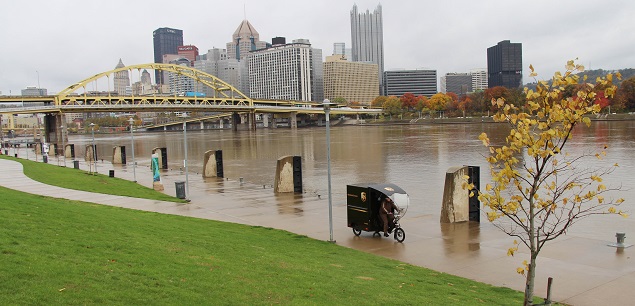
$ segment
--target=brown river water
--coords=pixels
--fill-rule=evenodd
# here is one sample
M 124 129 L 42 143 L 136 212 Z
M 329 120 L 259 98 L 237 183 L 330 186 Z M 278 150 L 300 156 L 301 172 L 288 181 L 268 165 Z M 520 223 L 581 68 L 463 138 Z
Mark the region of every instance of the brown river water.
M 481 181 L 483 185 L 489 181 L 488 169 L 484 156 L 488 151 L 478 139 L 479 133 L 486 132 L 494 144 L 502 144 L 509 130 L 504 124 L 484 123 L 452 124 L 339 126 L 330 128 L 331 140 L 331 157 L 332 191 L 334 205 L 345 205 L 347 184 L 370 182 L 390 182 L 400 186 L 410 194 L 410 212 L 428 214 L 438 214 L 442 199 L 445 174 L 449 167 L 464 165 L 481 166 Z M 245 182 L 270 187 L 274 181 L 277 158 L 288 155 L 297 155 L 302 157 L 303 185 L 305 194 L 327 195 L 327 150 L 325 127 L 294 129 L 259 129 L 255 131 L 209 130 L 202 131 L 187 130 L 188 169 L 193 176 L 202 172 L 204 152 L 208 150 L 223 150 L 224 176 L 236 180 L 242 177 Z M 584 165 L 595 166 L 609 166 L 616 163 L 620 166 L 605 179 L 607 185 L 620 186 L 624 190 L 615 195 L 626 199 L 623 208 L 635 207 L 635 121 L 594 121 L 590 127 L 578 127 L 568 146 L 575 153 L 589 152 L 608 145 L 608 156 L 602 161 L 591 159 Z M 149 167 L 152 148 L 167 147 L 169 169 L 183 168 L 184 152 L 184 135 L 182 131 L 163 132 L 134 132 L 135 158 L 139 167 Z M 100 160 L 111 160 L 113 146 L 126 146 L 128 162 L 132 159 L 130 150 L 131 134 L 94 134 Z M 78 157 L 93 138 L 89 135 L 71 135 L 69 142 L 75 143 Z

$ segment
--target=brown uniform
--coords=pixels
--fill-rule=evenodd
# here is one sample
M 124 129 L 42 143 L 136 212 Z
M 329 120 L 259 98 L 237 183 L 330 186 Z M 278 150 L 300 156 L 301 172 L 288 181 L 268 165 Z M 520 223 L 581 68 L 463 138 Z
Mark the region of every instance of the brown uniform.
M 383 230 L 386 237 L 388 234 L 388 224 L 394 220 L 394 211 L 398 209 L 394 203 L 390 198 L 385 198 L 382 202 L 380 206 L 379 213 L 379 215 L 383 223 Z

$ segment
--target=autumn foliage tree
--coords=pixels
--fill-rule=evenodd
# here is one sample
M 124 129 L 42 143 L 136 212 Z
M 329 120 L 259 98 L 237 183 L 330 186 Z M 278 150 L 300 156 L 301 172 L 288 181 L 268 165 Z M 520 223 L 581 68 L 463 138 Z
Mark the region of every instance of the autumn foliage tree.
M 452 102 L 452 98 L 449 96 L 443 93 L 438 93 L 434 95 L 429 99 L 428 100 L 428 108 L 432 111 L 443 111 L 447 109 L 448 105 Z
M 402 103 L 399 98 L 398 98 L 394 96 L 389 96 L 383 104 L 382 107 L 383 108 L 385 112 L 389 113 L 391 116 L 394 115 L 401 113 L 402 107 Z
M 619 107 L 620 109 L 635 110 L 635 77 L 632 77 L 623 81 L 620 86 L 616 94 L 615 98 L 615 102 Z
M 416 107 L 418 99 L 414 94 L 407 92 L 408 93 L 404 93 L 401 97 L 400 100 L 402 103 L 402 107 L 405 109 L 412 110 Z
M 385 103 L 388 97 L 384 96 L 377 96 L 371 103 L 371 107 L 380 108 L 382 108 L 384 103 Z
M 616 89 L 612 82 L 613 75 L 609 74 L 592 84 L 583 82 L 573 96 L 565 97 L 561 92 L 570 85 L 578 85 L 581 79 L 572 72 L 584 70 L 582 66 L 568 61 L 566 74 L 555 73 L 551 83 L 539 81 L 536 90 L 524 89 L 527 105 L 522 112 L 514 105 L 506 102 L 503 97 L 491 100 L 498 110 L 494 117 L 496 121 L 508 123 L 511 129 L 504 146 L 492 146 L 487 134 L 483 133 L 478 137 L 491 152 L 488 160 L 493 184 L 487 184 L 484 190 L 478 190 L 478 197 L 487 213 L 488 220 L 508 235 L 517 238 L 507 254 L 512 255 L 518 248 L 519 241 L 529 249 L 530 257 L 517 272 L 526 276 L 525 298 L 524 305 L 531 305 L 534 293 L 534 281 L 538 255 L 547 242 L 551 241 L 566 233 L 567 229 L 579 220 L 592 215 L 613 214 L 626 215 L 616 209 L 624 199 L 608 199 L 606 193 L 620 189 L 608 188 L 602 182 L 604 176 L 612 172 L 617 165 L 594 169 L 583 163 L 589 158 L 602 159 L 606 157 L 605 147 L 595 153 L 570 154 L 566 145 L 572 136 L 572 132 L 578 124 L 590 125 L 589 115 L 599 113 L 600 105 L 595 103 L 597 97 L 596 88 L 604 88 L 603 93 L 606 97 L 612 97 Z M 537 75 L 530 65 L 532 78 Z M 465 184 L 470 189 L 475 186 Z

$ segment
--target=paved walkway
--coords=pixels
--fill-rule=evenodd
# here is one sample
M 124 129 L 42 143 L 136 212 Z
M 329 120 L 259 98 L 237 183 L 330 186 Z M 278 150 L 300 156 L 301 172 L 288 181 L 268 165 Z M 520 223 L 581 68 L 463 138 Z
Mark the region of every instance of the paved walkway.
M 46 185 L 32 180 L 23 175 L 21 163 L 0 159 L 0 186 L 35 194 L 134 209 L 283 229 L 321 240 L 329 240 L 328 200 L 315 195 L 303 194 L 275 195 L 270 186 L 258 186 L 229 179 L 203 179 L 200 175 L 188 174 L 190 204 L 181 204 L 77 191 Z M 402 243 L 365 233 L 356 238 L 346 226 L 346 203 L 333 203 L 334 240 L 340 245 L 490 284 L 523 291 L 525 279 L 514 272 L 528 255 L 521 250 L 514 258 L 505 255 L 512 240 L 487 223 L 440 224 L 438 215 L 408 215 L 401 221 L 406 233 L 406 241 Z M 630 290 L 635 287 L 635 262 L 632 257 L 635 247 L 620 250 L 606 245 L 616 241 L 605 234 L 617 225 L 626 230 L 628 243 L 631 234 L 635 232 L 635 221 L 630 218 L 625 220 L 607 219 L 605 227 L 586 228 L 583 222 L 575 225 L 583 230 L 572 233 L 545 247 L 538 261 L 535 294 L 545 297 L 547 277 L 553 277 L 552 300 L 574 305 L 634 305 L 635 295 Z M 132 168 L 98 162 L 98 172 L 105 174 L 114 169 L 117 177 L 133 180 Z M 175 195 L 174 182 L 186 180 L 181 171 L 167 171 L 161 175 L 167 194 Z M 150 169 L 139 167 L 135 170 L 138 183 L 150 187 L 152 183 Z M 88 171 L 88 166 L 82 161 L 80 168 Z M 67 166 L 72 167 L 72 162 L 67 159 Z M 57 161 L 52 158 L 48 161 L 53 164 Z

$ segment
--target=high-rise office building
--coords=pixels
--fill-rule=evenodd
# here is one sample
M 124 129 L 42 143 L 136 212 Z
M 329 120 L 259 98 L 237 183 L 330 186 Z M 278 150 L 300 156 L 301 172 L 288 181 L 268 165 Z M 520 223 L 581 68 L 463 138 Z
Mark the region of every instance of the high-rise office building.
M 512 43 L 508 40 L 505 40 L 498 43 L 498 44 L 487 49 L 487 61 L 488 65 L 487 69 L 488 73 L 488 86 L 490 87 L 503 86 L 509 88 L 518 88 L 522 86 L 522 43 Z
M 114 91 L 115 91 L 120 95 L 126 95 L 128 90 L 130 89 L 130 80 L 129 71 L 126 70 L 124 71 L 115 72 L 114 75 L 113 79 L 114 83 Z M 115 68 L 116 69 L 125 67 L 125 66 L 120 58 L 118 63 Z
M 373 63 L 351 62 L 346 60 L 344 56 L 340 54 L 328 56 L 323 64 L 324 68 L 324 97 L 332 101 L 336 98 L 343 98 L 350 102 L 357 102 L 363 105 L 369 105 L 379 94 L 378 90 L 379 82 L 377 72 L 377 65 Z
M 245 18 L 241 23 L 232 36 L 232 42 L 227 43 L 227 56 L 231 59 L 236 59 L 240 61 L 246 58 L 250 51 L 266 48 L 268 43 L 259 40 L 259 34 L 251 24 Z
M 368 10 L 364 13 L 359 14 L 356 3 L 350 12 L 351 22 L 352 62 L 371 62 L 378 65 L 378 74 L 380 86 L 380 92 L 383 92 L 384 84 L 383 78 L 384 74 L 384 57 L 383 34 L 382 8 L 379 4 L 372 14 Z
M 169 86 L 170 93 L 173 93 L 179 95 L 186 95 L 191 92 L 196 92 L 197 90 L 196 84 L 195 80 L 187 76 L 171 72 L 168 72 L 164 75 L 167 75 L 166 81 Z M 170 64 L 185 66 L 189 67 L 191 64 L 188 58 L 180 57 L 170 61 Z
M 192 45 L 187 45 L 183 46 L 178 46 L 177 49 L 177 53 L 178 55 L 188 59 L 189 61 L 190 59 L 191 64 L 190 66 L 194 67 L 194 63 L 199 55 L 199 50 L 196 46 Z
M 315 75 L 322 69 L 315 69 L 314 65 L 322 65 L 321 50 L 312 48 L 308 40 L 299 39 L 290 44 L 272 46 L 268 48 L 252 51 L 248 57 L 248 67 L 250 90 L 250 97 L 257 99 L 292 100 L 303 101 L 322 101 L 323 93 L 314 92 L 321 87 L 313 83 L 324 77 Z
M 153 32 L 154 54 L 154 63 L 163 63 L 163 56 L 167 54 L 178 54 L 178 46 L 183 46 L 183 31 L 181 30 L 169 28 L 159 28 Z M 155 80 L 156 84 L 164 84 L 163 76 L 159 70 L 155 70 Z
M 473 91 L 479 91 L 484 90 L 488 88 L 488 81 L 487 70 L 483 68 L 475 68 L 477 69 L 472 69 L 470 73 L 472 77 L 472 87 Z
M 385 87 L 385 95 L 390 96 L 401 96 L 405 93 L 411 93 L 415 95 L 421 95 L 429 97 L 437 93 L 437 70 L 426 70 L 422 69 L 420 70 L 408 70 L 386 71 L 384 73 Z
M 331 55 L 345 55 L 345 60 L 350 61 L 352 61 L 352 49 L 350 48 L 346 48 L 346 47 L 345 43 L 341 42 L 336 42 L 338 43 L 334 43 L 333 54 Z
M 441 87 L 442 87 L 441 92 L 445 92 L 447 93 L 451 92 L 457 94 L 459 97 L 467 94 L 473 91 L 472 86 L 472 75 L 468 73 L 447 73 L 443 78 L 442 76 Z
M 213 48 L 208 50 L 208 52 L 199 56 L 199 60 L 195 61 L 195 68 L 212 75 L 233 86 L 246 95 L 249 96 L 249 87 L 247 79 L 247 73 L 243 73 L 242 65 L 246 65 L 246 61 L 239 62 L 237 59 L 228 59 L 226 49 Z M 209 96 L 213 96 L 215 94 L 211 88 L 205 86 L 199 90 Z

